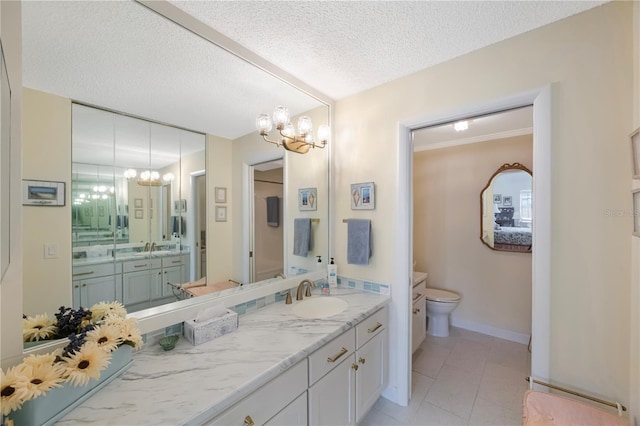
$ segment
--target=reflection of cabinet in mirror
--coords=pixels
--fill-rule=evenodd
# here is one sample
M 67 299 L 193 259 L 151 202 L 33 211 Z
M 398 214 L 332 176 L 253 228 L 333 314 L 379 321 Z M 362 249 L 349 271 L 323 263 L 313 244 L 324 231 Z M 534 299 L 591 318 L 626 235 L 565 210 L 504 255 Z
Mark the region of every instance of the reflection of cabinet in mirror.
M 197 249 L 201 230 L 187 224 L 202 223 L 199 211 L 186 212 L 185 206 L 194 204 L 190 173 L 204 170 L 205 135 L 117 113 L 73 103 L 72 138 L 72 186 L 73 305 L 87 307 L 99 301 L 120 300 L 130 312 L 177 300 L 167 283 L 180 283 L 201 278 L 191 272 L 192 254 L 199 262 L 200 254 Z

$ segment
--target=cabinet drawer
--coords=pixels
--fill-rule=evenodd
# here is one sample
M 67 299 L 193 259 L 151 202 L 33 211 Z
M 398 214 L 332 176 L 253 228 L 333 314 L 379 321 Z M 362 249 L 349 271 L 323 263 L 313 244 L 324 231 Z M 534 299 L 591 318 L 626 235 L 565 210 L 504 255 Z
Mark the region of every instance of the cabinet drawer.
M 359 348 L 373 337 L 381 332 L 388 327 L 388 308 L 384 307 L 363 321 L 355 327 L 356 331 L 356 347 Z
M 178 255 L 179 256 L 169 256 L 161 258 L 162 266 L 164 268 L 175 266 L 180 266 L 182 263 L 182 256 Z
M 346 358 L 355 351 L 355 330 L 352 328 L 339 336 L 309 356 L 309 385 L 312 385 L 339 364 L 345 358 Z
M 76 266 L 73 267 L 73 280 L 76 280 L 88 278 L 92 278 L 117 274 L 121 273 L 122 269 L 121 263 L 108 262 L 99 264 Z
M 144 258 L 139 260 L 134 260 L 123 262 L 123 273 L 139 271 L 142 270 L 157 269 L 161 268 L 161 259 L 154 259 Z
M 283 373 L 216 417 L 204 423 L 208 425 L 241 426 L 245 425 L 245 419 L 249 416 L 256 425 L 263 425 L 307 389 L 307 361 L 303 360 L 295 366 Z

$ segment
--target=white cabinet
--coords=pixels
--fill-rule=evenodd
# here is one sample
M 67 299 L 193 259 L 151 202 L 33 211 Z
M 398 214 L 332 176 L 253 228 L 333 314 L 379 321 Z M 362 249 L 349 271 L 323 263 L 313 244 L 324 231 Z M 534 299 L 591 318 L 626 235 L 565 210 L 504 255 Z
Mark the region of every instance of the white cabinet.
M 102 277 L 82 279 L 73 281 L 73 307 L 77 309 L 80 307 L 89 308 L 93 305 L 100 302 L 109 302 L 117 300 L 122 300 L 122 279 L 121 275 L 110 275 Z
M 304 424 L 306 424 L 306 402 L 307 376 L 307 360 L 305 359 L 263 386 L 219 415 L 209 420 L 205 419 L 204 424 L 209 425 L 234 426 L 242 426 L 263 425 L 270 421 L 274 425 L 291 424 L 289 423 L 281 423 L 272 419 L 282 414 L 282 418 L 299 417 L 299 408 L 296 404 L 290 408 L 292 412 L 288 411 L 290 403 L 295 403 L 302 395 L 305 406 Z M 283 409 L 288 410 L 283 413 Z
M 122 291 L 121 264 L 105 263 L 103 264 L 85 265 L 73 268 L 73 280 L 72 284 L 73 302 L 73 307 L 77 309 L 78 307 L 90 308 L 93 304 L 104 301 L 109 302 L 116 300 L 122 300 Z
M 383 308 L 314 353 L 309 358 L 310 385 L 309 392 L 309 425 L 352 425 L 358 423 L 379 397 L 386 383 L 387 341 L 386 335 L 387 323 L 387 308 Z M 317 379 L 318 374 L 325 374 L 322 378 Z M 337 360 L 332 365 L 331 359 Z M 326 355 L 333 352 L 333 356 Z M 329 370 L 325 371 L 330 364 Z
M 327 374 L 321 379 L 309 388 L 309 425 L 316 426 L 333 425 L 338 426 L 355 425 L 356 420 L 354 399 L 355 401 L 355 354 L 352 353 L 340 362 Z
M 308 414 L 307 407 L 307 392 L 305 392 L 297 398 L 265 424 L 267 426 L 304 426 L 308 424 L 307 421 Z
M 426 337 L 426 297 L 425 299 L 427 273 L 419 272 L 413 272 L 413 295 L 412 318 L 412 353 L 415 352 L 425 339 Z

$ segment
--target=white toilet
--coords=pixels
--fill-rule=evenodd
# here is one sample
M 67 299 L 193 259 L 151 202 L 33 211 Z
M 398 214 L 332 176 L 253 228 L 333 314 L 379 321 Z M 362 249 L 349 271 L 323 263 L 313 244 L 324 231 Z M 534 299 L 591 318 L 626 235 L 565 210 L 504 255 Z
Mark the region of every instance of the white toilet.
M 449 337 L 449 314 L 458 306 L 461 296 L 456 293 L 451 291 L 433 288 L 426 288 L 426 312 L 428 320 L 427 334 L 432 336 L 445 337 Z

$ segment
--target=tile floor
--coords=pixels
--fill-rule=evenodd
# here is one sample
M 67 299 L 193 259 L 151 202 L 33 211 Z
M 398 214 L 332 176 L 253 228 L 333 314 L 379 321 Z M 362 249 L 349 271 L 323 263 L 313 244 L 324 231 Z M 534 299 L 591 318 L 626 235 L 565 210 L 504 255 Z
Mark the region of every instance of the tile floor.
M 530 354 L 525 345 L 458 328 L 451 327 L 449 338 L 428 337 L 413 355 L 412 396 L 409 407 L 401 407 L 381 397 L 358 426 L 433 425 L 476 425 L 505 426 L 522 424 L 522 398 L 528 387 L 525 378 L 530 372 Z

